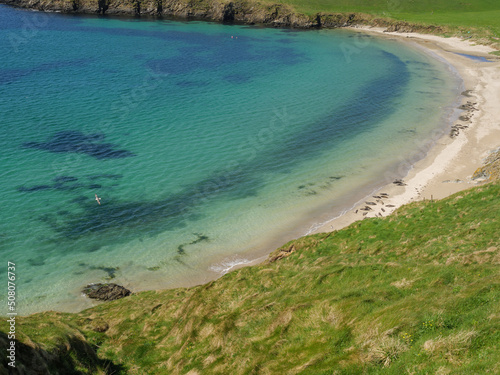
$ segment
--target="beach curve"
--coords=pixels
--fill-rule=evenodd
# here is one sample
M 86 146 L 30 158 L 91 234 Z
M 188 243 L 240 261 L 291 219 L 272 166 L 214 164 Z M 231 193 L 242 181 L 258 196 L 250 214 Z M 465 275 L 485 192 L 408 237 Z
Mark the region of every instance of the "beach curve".
M 384 28 L 364 26 L 357 26 L 349 29 L 357 32 L 368 33 L 381 37 L 396 38 L 400 40 L 413 42 L 449 64 L 456 70 L 464 82 L 465 90 L 462 96 L 462 105 L 474 104 L 475 109 L 466 121 L 458 121 L 463 127 L 457 136 L 452 137 L 448 134 L 442 135 L 421 160 L 411 165 L 409 172 L 401 183 L 390 181 L 385 185 L 360 201 L 349 210 L 317 226 L 307 234 L 327 232 L 341 229 L 359 220 L 366 218 L 387 216 L 403 205 L 415 201 L 429 199 L 441 199 L 478 184 L 470 178 L 474 172 L 491 152 L 500 145 L 500 124 L 496 119 L 500 118 L 500 109 L 497 105 L 500 101 L 500 60 L 489 54 L 495 49 L 488 46 L 475 44 L 460 38 L 446 38 L 434 35 L 411 33 L 385 32 Z M 480 56 L 490 60 L 484 63 L 470 58 L 464 55 Z M 367 201 L 372 203 L 366 211 Z

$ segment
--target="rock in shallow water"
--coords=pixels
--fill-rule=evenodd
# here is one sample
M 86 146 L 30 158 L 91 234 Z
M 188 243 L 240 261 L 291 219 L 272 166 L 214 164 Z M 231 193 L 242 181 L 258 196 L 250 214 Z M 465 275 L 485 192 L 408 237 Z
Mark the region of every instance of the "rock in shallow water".
M 90 284 L 86 286 L 83 290 L 83 292 L 87 297 L 103 301 L 110 301 L 122 298 L 130 295 L 131 291 L 117 284 L 112 283 L 106 284 L 99 283 L 97 284 Z

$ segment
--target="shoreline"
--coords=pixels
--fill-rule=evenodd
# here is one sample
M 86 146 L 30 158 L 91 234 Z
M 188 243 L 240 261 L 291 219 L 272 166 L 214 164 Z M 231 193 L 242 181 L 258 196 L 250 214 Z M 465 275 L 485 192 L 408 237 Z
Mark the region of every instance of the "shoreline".
M 355 222 L 364 218 L 383 217 L 388 216 L 402 205 L 421 200 L 441 199 L 481 183 L 472 181 L 471 177 L 475 170 L 482 166 L 482 161 L 496 148 L 500 146 L 500 124 L 494 122 L 500 117 L 500 109 L 496 105 L 500 100 L 500 61 L 488 53 L 496 50 L 488 46 L 472 44 L 468 41 L 457 38 L 445 38 L 433 35 L 410 33 L 384 32 L 385 28 L 359 26 L 348 29 L 357 32 L 367 33 L 381 37 L 393 38 L 414 42 L 431 54 L 444 60 L 457 71 L 464 83 L 466 95 L 462 95 L 462 105 L 466 105 L 468 101 L 474 103 L 475 110 L 471 112 L 469 121 L 458 120 L 453 123 L 467 126 L 467 128 L 460 129 L 458 135 L 452 138 L 449 134 L 442 135 L 425 154 L 422 159 L 412 164 L 404 180 L 404 185 L 397 185 L 392 182 L 374 191 L 368 196 L 361 200 L 349 210 L 316 227 L 309 234 L 329 232 L 342 229 Z M 486 57 L 490 62 L 477 61 L 459 54 Z M 376 204 L 367 206 L 366 201 Z M 362 211 L 366 207 L 370 207 L 369 211 Z
M 495 117 L 500 119 L 500 108 L 495 108 L 495 103 L 500 102 L 500 59 L 488 53 L 496 50 L 488 46 L 474 45 L 469 41 L 456 38 L 446 38 L 433 35 L 413 33 L 385 32 L 385 28 L 381 27 L 359 25 L 340 28 L 348 31 L 365 33 L 380 37 L 399 40 L 404 43 L 410 41 L 424 53 L 449 65 L 463 82 L 464 90 L 456 105 L 461 117 L 465 111 L 458 108 L 469 101 L 477 103 L 466 128 L 459 130 L 459 135 L 453 138 L 449 135 L 453 125 L 466 123 L 457 119 L 447 124 L 444 132 L 441 126 L 430 139 L 422 145 L 416 161 L 404 160 L 399 166 L 407 171 L 403 179 L 406 186 L 398 186 L 391 181 L 379 188 L 375 188 L 352 206 L 326 221 L 313 223 L 308 231 L 283 243 L 282 247 L 288 242 L 304 236 L 340 230 L 364 218 L 385 217 L 391 214 L 403 205 L 420 200 L 441 199 L 466 189 L 480 185 L 482 181 L 471 181 L 472 174 L 483 165 L 483 160 L 500 145 L 500 122 L 495 126 Z M 270 251 L 261 250 L 245 254 L 245 262 L 233 265 L 218 276 L 221 277 L 234 270 L 259 264 L 267 260 L 269 255 L 278 248 Z M 362 208 L 366 207 L 366 201 L 377 203 L 364 217 Z M 491 62 L 481 62 L 459 54 L 485 57 Z M 389 198 L 377 199 L 373 195 L 380 197 L 381 193 L 387 193 Z M 483 124 L 483 119 L 487 113 L 487 121 Z M 488 96 L 483 92 L 489 87 Z M 393 175 L 402 175 L 399 170 Z M 487 73 L 482 73 L 485 68 Z
M 462 103 L 469 101 L 477 102 L 478 110 L 473 113 L 468 129 L 462 130 L 457 137 L 451 138 L 446 130 L 443 134 L 443 127 L 436 129 L 436 133 L 442 135 L 431 143 L 425 143 L 422 149 L 423 154 L 419 161 L 401 164 L 408 171 L 404 179 L 406 186 L 396 186 L 391 181 L 379 188 L 374 188 L 371 193 L 335 217 L 323 223 L 317 222 L 306 232 L 293 234 L 292 227 L 289 233 L 293 236 L 273 247 L 255 247 L 251 250 L 236 254 L 232 259 L 225 256 L 206 262 L 206 272 L 190 278 L 171 288 L 136 288 L 128 282 L 120 284 L 136 293 L 140 293 L 144 291 L 194 287 L 214 281 L 235 270 L 260 264 L 266 261 L 273 252 L 290 241 L 307 235 L 330 232 L 342 229 L 357 221 L 378 216 L 387 216 L 405 204 L 424 199 L 440 199 L 460 191 L 478 185 L 469 179 L 476 169 L 482 166 L 482 160 L 492 151 L 500 145 L 500 123 L 495 130 L 494 119 L 500 117 L 500 108 L 496 109 L 494 104 L 500 102 L 500 64 L 500 60 L 493 63 L 476 62 L 455 52 L 477 55 L 486 55 L 491 48 L 483 46 L 468 46 L 467 42 L 454 38 L 455 45 L 447 43 L 447 39 L 435 36 L 413 34 L 385 33 L 383 28 L 356 27 L 345 29 L 355 32 L 371 33 L 379 37 L 398 38 L 405 43 L 408 39 L 417 44 L 434 58 L 440 58 L 456 70 L 463 82 L 465 90 L 472 90 L 471 97 L 461 96 Z M 72 312 L 79 312 L 102 304 L 102 302 L 85 299 L 68 306 Z M 366 206 L 365 201 L 370 201 L 378 203 L 364 217 L 361 209 Z M 386 192 L 390 197 L 383 199 L 384 207 L 372 197 Z M 476 138 L 480 135 L 482 139 L 489 136 L 478 148 Z M 481 120 L 488 114 L 488 121 L 484 125 Z M 492 90 L 489 96 L 485 94 L 486 89 Z M 454 181 L 458 179 L 460 183 L 442 181 Z M 488 74 L 483 73 L 484 68 L 488 70 Z
M 291 238 L 272 249 L 261 249 L 248 253 L 251 258 L 235 259 L 235 264 L 223 264 L 227 259 L 219 259 L 221 263 L 213 263 L 209 270 L 214 272 L 214 278 L 204 276 L 189 280 L 183 287 L 191 287 L 204 284 L 221 277 L 227 273 L 237 269 L 262 263 L 268 259 L 268 255 L 287 242 L 305 235 L 338 230 L 366 217 L 387 216 L 402 205 L 415 201 L 432 198 L 439 199 L 476 185 L 469 178 L 475 170 L 482 165 L 481 161 L 494 149 L 500 146 L 500 125 L 495 126 L 495 120 L 500 113 L 500 109 L 494 108 L 500 97 L 500 71 L 495 72 L 500 65 L 500 59 L 493 63 L 477 62 L 458 54 L 484 55 L 494 60 L 487 52 L 495 50 L 485 46 L 471 46 L 469 42 L 454 38 L 452 43 L 447 39 L 431 35 L 408 33 L 385 33 L 384 29 L 365 26 L 345 27 L 344 30 L 355 32 L 372 33 L 378 37 L 397 38 L 404 42 L 408 40 L 415 43 L 432 54 L 442 59 L 455 68 L 464 82 L 465 90 L 472 90 L 471 97 L 462 96 L 462 102 L 472 101 L 477 103 L 478 111 L 474 112 L 468 129 L 461 130 L 459 135 L 453 139 L 446 133 L 432 145 L 430 149 L 426 149 L 422 159 L 414 163 L 406 164 L 410 169 L 404 179 L 407 186 L 395 186 L 392 182 L 379 189 L 375 190 L 352 207 L 344 211 L 338 216 L 322 224 L 314 225 L 313 229 L 296 237 Z M 364 201 L 376 201 L 370 196 L 375 195 L 379 196 L 381 192 L 388 193 L 390 198 L 383 199 L 385 206 L 378 204 L 365 216 L 359 210 L 365 206 Z M 486 125 L 480 124 L 481 119 L 486 116 L 488 121 Z M 453 181 L 459 179 L 460 183 L 442 183 L 446 180 Z M 102 303 L 91 301 L 92 307 Z M 122 284 L 133 290 L 133 285 Z M 136 289 L 137 292 L 154 289 Z M 216 265 L 222 266 L 220 270 L 215 269 Z M 487 75 L 482 71 L 488 70 Z

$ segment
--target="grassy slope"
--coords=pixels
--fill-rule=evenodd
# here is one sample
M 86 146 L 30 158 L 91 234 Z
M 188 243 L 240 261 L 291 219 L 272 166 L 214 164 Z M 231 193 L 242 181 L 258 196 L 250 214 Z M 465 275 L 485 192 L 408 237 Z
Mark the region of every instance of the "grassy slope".
M 278 2 L 290 4 L 299 12 L 307 14 L 314 14 L 320 12 L 358 12 L 373 15 L 379 17 L 386 17 L 397 20 L 402 20 L 412 23 L 442 25 L 449 27 L 452 32 L 459 30 L 468 35 L 469 31 L 485 36 L 487 32 L 490 38 L 500 38 L 500 2 L 496 0 L 457 1 L 453 0 L 311 0 L 282 0 Z M 491 41 L 496 42 L 500 39 L 492 39 Z
M 467 2 L 463 2 L 452 0 L 351 0 L 282 0 L 277 2 L 290 4 L 299 12 L 307 14 L 314 14 L 318 12 L 355 12 L 366 13 L 381 16 L 389 16 L 399 19 L 405 19 L 408 21 L 422 21 L 440 23 L 450 23 L 458 26 L 465 25 L 486 26 L 499 23 L 497 15 L 500 13 L 500 3 L 495 0 L 478 0 Z
M 351 374 L 449 373 L 463 374 L 500 372 L 500 303 L 499 242 L 500 183 L 496 182 L 455 195 L 442 201 L 413 203 L 400 209 L 391 217 L 365 220 L 338 232 L 309 236 L 289 243 L 273 254 L 286 254 L 292 249 L 291 255 L 281 260 L 233 272 L 214 282 L 195 288 L 142 293 L 77 314 L 44 313 L 22 319 L 17 325 L 24 343 L 35 343 L 47 353 L 59 352 L 58 366 L 79 366 L 81 373 L 105 373 L 106 367 L 118 373 L 143 374 L 296 374 Z M 97 351 L 100 359 L 87 353 L 92 346 Z M 0 322 L 0 329 L 6 330 L 5 322 Z

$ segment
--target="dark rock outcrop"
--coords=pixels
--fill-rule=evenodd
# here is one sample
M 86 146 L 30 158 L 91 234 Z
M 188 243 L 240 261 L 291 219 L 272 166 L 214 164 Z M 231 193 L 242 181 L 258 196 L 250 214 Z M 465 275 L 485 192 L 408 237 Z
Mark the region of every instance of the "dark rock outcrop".
M 98 0 L 98 13 L 101 14 L 105 14 L 109 7 L 109 5 L 108 0 Z
M 130 295 L 131 291 L 122 286 L 113 283 L 105 284 L 97 283 L 99 284 L 90 284 L 85 287 L 82 291 L 87 297 L 103 301 L 110 301 L 122 298 Z
M 139 0 L 135 0 L 133 4 L 134 13 L 137 17 L 138 16 L 141 14 L 141 1 Z
M 500 147 L 496 148 L 498 149 L 492 151 L 488 157 L 484 161 L 483 166 L 477 169 L 472 176 L 472 180 L 478 182 L 497 180 L 500 179 Z
M 441 27 L 433 25 L 425 25 L 413 24 L 403 21 L 393 21 L 386 25 L 387 27 L 386 32 L 398 32 L 403 33 L 420 32 L 437 33 L 441 33 L 444 31 Z
M 235 10 L 233 2 L 230 2 L 224 6 L 223 20 L 222 21 L 227 23 L 230 22 L 234 22 L 235 18 Z
M 333 28 L 344 27 L 351 26 L 361 21 L 359 17 L 354 13 L 344 14 L 343 13 L 333 14 L 320 13 L 316 15 L 316 27 Z

